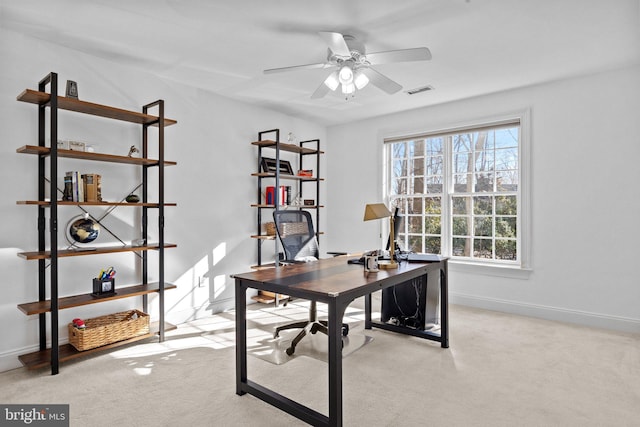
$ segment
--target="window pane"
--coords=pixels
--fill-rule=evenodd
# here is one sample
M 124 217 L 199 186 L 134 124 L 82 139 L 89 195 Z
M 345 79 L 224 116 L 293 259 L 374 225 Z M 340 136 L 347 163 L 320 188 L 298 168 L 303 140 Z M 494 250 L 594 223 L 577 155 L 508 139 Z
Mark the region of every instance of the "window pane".
M 391 193 L 393 195 L 397 195 L 408 194 L 407 191 L 408 186 L 407 185 L 407 179 L 405 178 L 397 178 L 392 180 Z
M 427 234 L 435 234 L 439 235 L 441 232 L 441 225 L 440 216 L 427 216 L 425 219 L 425 228 L 424 233 Z
M 505 260 L 510 260 L 514 261 L 517 260 L 516 253 L 517 253 L 516 248 L 516 240 L 496 240 L 496 259 Z
M 493 259 L 492 250 L 492 240 L 488 239 L 474 239 L 474 257 L 478 258 Z
M 465 173 L 470 172 L 470 167 L 469 163 L 470 155 L 465 153 L 461 154 L 455 154 L 454 157 L 453 169 L 454 173 Z
M 499 149 L 495 151 L 495 155 L 496 159 L 495 163 L 496 165 L 496 170 L 516 170 L 518 167 L 518 149 L 516 146 L 515 148 Z
M 441 175 L 443 172 L 443 159 L 440 155 L 426 158 L 426 162 L 425 175 Z
M 510 237 L 514 238 L 517 237 L 517 231 L 516 227 L 517 221 L 516 217 L 496 217 L 496 237 Z
M 468 236 L 470 227 L 469 228 L 470 221 L 470 217 L 464 216 L 465 217 L 454 216 L 453 219 L 453 225 L 452 223 L 453 228 L 452 232 L 454 236 Z
M 411 233 L 421 233 L 423 232 L 422 223 L 422 217 L 420 216 L 408 216 L 406 219 L 408 223 L 408 232 Z
M 423 176 L 424 174 L 424 159 L 425 158 L 422 157 L 418 158 L 414 158 L 410 160 L 409 161 L 410 167 L 409 172 L 410 170 L 410 175 Z
M 413 141 L 409 141 L 408 144 L 408 157 L 424 156 L 424 140 L 415 140 Z
M 424 192 L 424 177 L 422 176 L 415 176 L 409 179 L 409 181 L 411 186 L 408 190 L 408 194 L 423 194 Z
M 408 175 L 407 168 L 407 161 L 404 159 L 395 159 L 394 161 L 393 159 L 393 164 L 392 171 L 393 177 L 407 176 Z
M 474 217 L 474 236 L 482 236 L 491 237 L 493 234 L 493 221 L 491 217 Z
M 422 236 L 409 236 L 408 241 L 409 241 L 409 245 L 408 250 L 414 252 L 421 253 L 423 252 L 422 247 Z
M 514 170 L 512 171 L 500 171 L 496 173 L 496 180 L 497 178 L 496 187 L 496 191 L 501 191 L 516 192 L 518 189 L 518 171 Z
M 425 199 L 425 213 L 428 214 L 441 214 L 441 198 L 439 197 L 429 197 Z
M 427 187 L 426 192 L 429 194 L 435 194 L 433 193 L 441 194 L 443 191 L 443 185 L 442 181 L 443 181 L 442 177 L 430 177 L 428 178 L 427 179 Z
M 425 252 L 428 253 L 440 254 L 441 252 L 441 238 L 439 237 L 426 237 L 425 246 Z
M 490 171 L 494 171 L 494 151 L 492 150 L 490 151 L 481 151 L 477 152 L 475 158 L 475 172 Z
M 453 150 L 454 154 L 467 152 L 471 151 L 471 147 L 472 145 L 470 140 L 469 135 L 465 134 L 452 135 L 453 143 Z
M 517 196 L 498 196 L 495 198 L 496 202 L 496 215 L 517 215 Z
M 491 172 L 487 173 L 486 171 L 481 173 L 477 173 L 476 175 L 475 192 L 494 192 L 493 184 L 493 180 L 494 174 Z
M 408 212 L 406 213 L 411 214 L 422 214 L 423 210 L 423 202 L 422 198 L 416 197 L 417 198 L 412 198 L 408 199 L 407 208 Z
M 453 197 L 453 215 L 462 215 L 471 213 L 471 197 Z
M 426 156 L 440 155 L 444 154 L 443 153 L 443 141 L 444 143 L 443 137 L 439 137 L 435 138 L 430 138 L 426 140 Z
M 471 239 L 465 238 L 453 238 L 452 253 L 453 256 L 470 257 L 470 245 Z
M 473 197 L 474 202 L 474 206 L 473 213 L 477 215 L 491 215 L 493 212 L 493 197 L 489 196 L 482 196 L 478 197 Z
M 472 180 L 472 174 L 457 174 L 453 176 L 454 184 L 454 192 L 471 192 L 472 188 L 471 186 L 473 181 Z
M 519 131 L 518 127 L 514 127 L 510 128 L 499 129 L 495 131 L 495 142 L 496 148 L 507 147 L 517 147 L 519 143 Z

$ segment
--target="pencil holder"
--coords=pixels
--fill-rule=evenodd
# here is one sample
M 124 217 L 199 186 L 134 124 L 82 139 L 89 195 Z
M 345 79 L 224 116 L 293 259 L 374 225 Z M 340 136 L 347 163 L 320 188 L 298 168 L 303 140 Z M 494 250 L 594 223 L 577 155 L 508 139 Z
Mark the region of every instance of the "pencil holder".
M 101 279 L 93 278 L 93 291 L 92 296 L 96 297 L 100 297 L 112 295 L 116 294 L 115 289 L 115 278 L 107 279 Z

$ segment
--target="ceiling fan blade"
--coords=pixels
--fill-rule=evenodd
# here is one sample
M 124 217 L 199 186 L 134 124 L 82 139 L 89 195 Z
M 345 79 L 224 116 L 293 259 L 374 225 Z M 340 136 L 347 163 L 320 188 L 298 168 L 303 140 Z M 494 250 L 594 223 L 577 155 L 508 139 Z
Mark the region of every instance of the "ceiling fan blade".
M 320 36 L 324 39 L 327 44 L 332 51 L 334 53 L 340 56 L 348 57 L 352 56 L 349 48 L 347 45 L 343 35 L 339 33 L 331 32 L 319 32 Z
M 416 48 L 379 52 L 366 54 L 366 58 L 369 63 L 374 65 L 379 64 L 395 62 L 402 62 L 417 61 L 430 60 L 432 57 L 428 48 L 424 47 Z
M 326 94 L 330 92 L 330 88 L 326 86 L 324 82 L 320 84 L 320 85 L 316 90 L 311 96 L 311 99 L 316 99 L 323 98 Z
M 294 71 L 308 69 L 319 69 L 326 68 L 332 66 L 332 64 L 322 63 L 316 63 L 314 64 L 310 64 L 295 66 L 284 67 L 278 68 L 268 69 L 263 71 L 264 74 L 270 74 L 282 72 Z
M 389 94 L 393 94 L 401 90 L 402 86 L 380 73 L 373 69 L 369 67 L 370 68 L 361 68 L 360 71 L 368 77 L 370 83 L 376 86 L 385 92 Z

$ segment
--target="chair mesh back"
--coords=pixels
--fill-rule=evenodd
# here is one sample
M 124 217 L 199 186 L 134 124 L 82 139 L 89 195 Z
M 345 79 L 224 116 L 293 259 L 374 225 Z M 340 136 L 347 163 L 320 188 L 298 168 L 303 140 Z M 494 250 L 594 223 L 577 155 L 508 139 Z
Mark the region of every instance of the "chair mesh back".
M 318 258 L 319 251 L 313 225 L 312 219 L 310 213 L 306 211 L 274 211 L 273 215 L 277 233 L 284 249 L 286 260 L 293 260 L 297 258 L 310 256 Z

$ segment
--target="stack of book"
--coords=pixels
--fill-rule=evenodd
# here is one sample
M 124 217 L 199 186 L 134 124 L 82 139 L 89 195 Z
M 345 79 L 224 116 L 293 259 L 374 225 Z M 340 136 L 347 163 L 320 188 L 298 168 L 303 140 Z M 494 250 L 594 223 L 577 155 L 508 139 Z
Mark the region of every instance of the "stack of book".
M 64 181 L 63 201 L 84 202 L 102 202 L 101 189 L 101 176 L 98 174 L 81 174 L 76 171 L 65 172 Z
M 278 197 L 279 201 L 279 205 L 290 205 L 291 201 L 292 191 L 291 186 L 280 186 L 280 191 Z M 267 186 L 265 196 L 265 203 L 268 205 L 275 205 L 275 186 Z

